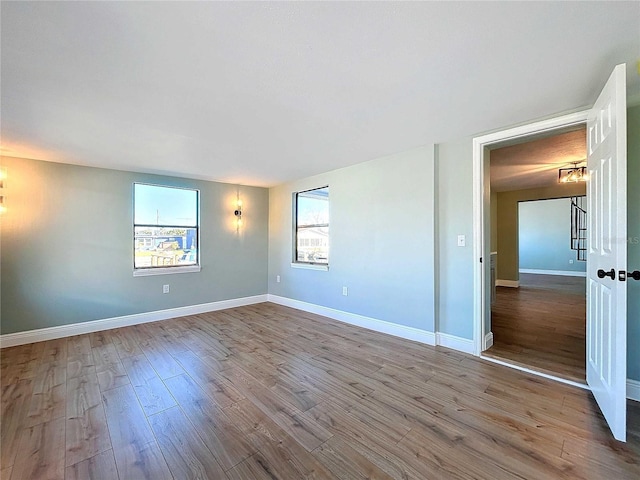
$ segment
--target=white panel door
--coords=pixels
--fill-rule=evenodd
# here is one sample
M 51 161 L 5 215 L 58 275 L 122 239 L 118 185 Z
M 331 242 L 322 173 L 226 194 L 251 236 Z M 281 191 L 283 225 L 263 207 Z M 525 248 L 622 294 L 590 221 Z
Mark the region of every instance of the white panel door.
M 591 111 L 587 119 L 588 183 L 587 328 L 587 382 L 615 438 L 622 441 L 626 439 L 626 282 L 619 278 L 619 271 L 626 271 L 627 250 L 626 245 L 627 229 L 626 188 L 626 69 L 624 64 L 616 67 Z

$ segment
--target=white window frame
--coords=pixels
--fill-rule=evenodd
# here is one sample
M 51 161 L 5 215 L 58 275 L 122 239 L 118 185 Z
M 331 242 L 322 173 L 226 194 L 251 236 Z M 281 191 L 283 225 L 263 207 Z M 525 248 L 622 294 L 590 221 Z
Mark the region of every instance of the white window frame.
M 193 273 L 201 271 L 200 226 L 200 190 L 195 188 L 140 182 L 134 182 L 132 186 L 133 210 L 132 234 L 133 256 L 132 255 L 133 265 L 133 277 L 174 274 Z M 157 267 L 135 267 L 135 256 L 136 244 L 135 233 L 136 227 L 146 227 L 144 226 L 153 227 L 196 228 L 197 256 L 197 263 L 193 265 L 178 265 Z M 195 226 L 157 225 L 135 224 L 135 185 L 145 185 L 162 188 L 169 188 L 187 190 L 196 192 L 196 224 Z
M 327 263 L 320 263 L 298 260 L 298 235 L 299 231 L 298 220 L 298 195 L 305 193 L 312 192 L 316 190 L 329 189 L 329 185 L 326 185 L 318 187 L 294 192 L 292 196 L 293 211 L 293 226 L 293 237 L 292 241 L 293 245 L 292 252 L 292 258 L 291 267 L 295 268 L 325 271 L 329 271 L 329 253 L 327 257 Z M 329 222 L 325 224 L 318 224 L 312 226 L 321 227 L 326 227 L 329 231 L 330 227 L 330 212 L 329 214 Z M 304 227 L 308 228 L 312 225 L 305 225 Z

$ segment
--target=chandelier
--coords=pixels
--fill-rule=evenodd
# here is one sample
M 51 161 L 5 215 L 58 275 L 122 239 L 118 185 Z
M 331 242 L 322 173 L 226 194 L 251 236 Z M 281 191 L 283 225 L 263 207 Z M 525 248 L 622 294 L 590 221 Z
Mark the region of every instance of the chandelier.
M 558 176 L 558 183 L 571 183 L 584 182 L 588 180 L 588 176 L 586 166 L 579 167 L 578 164 L 583 162 L 572 162 L 574 166 L 570 167 L 560 168 Z

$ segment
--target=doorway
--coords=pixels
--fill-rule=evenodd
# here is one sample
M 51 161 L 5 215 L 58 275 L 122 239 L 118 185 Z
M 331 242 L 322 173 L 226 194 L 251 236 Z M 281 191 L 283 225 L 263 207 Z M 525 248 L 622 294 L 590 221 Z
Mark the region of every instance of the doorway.
M 498 286 L 491 310 L 491 329 L 495 343 L 483 355 L 584 384 L 586 380 L 586 266 L 580 259 L 583 251 L 577 249 L 579 242 L 570 242 L 573 198 L 552 199 L 524 201 L 518 202 L 518 288 Z
M 474 291 L 474 341 L 477 355 L 480 355 L 493 345 L 494 340 L 491 328 L 491 298 L 492 294 L 491 279 L 491 271 L 482 261 L 491 259 L 491 201 L 490 162 L 491 150 L 525 143 L 533 139 L 540 139 L 582 129 L 587 121 L 588 111 L 583 111 L 475 138 L 473 143 L 474 155 L 474 222 L 474 252 L 479 261 L 475 263 L 474 272 L 477 287 Z M 519 287 L 519 275 L 516 255 L 515 273 L 511 281 L 514 287 Z M 576 384 L 576 382 L 551 375 L 561 381 Z M 526 366 L 516 365 L 514 366 L 529 370 Z M 500 264 L 500 252 L 498 252 L 498 264 Z M 549 171 L 556 168 L 544 167 Z M 545 372 L 535 372 L 548 376 Z
M 477 256 L 474 265 L 474 347 L 479 356 L 493 342 L 490 323 L 491 271 L 488 267 L 490 255 L 489 220 L 490 198 L 488 150 L 502 142 L 514 142 L 533 134 L 543 135 L 584 124 L 587 128 L 588 211 L 587 292 L 586 381 L 615 438 L 621 441 L 626 440 L 626 411 L 627 293 L 626 289 L 627 269 L 627 183 L 626 64 L 616 66 L 591 109 L 473 138 L 474 208 L 473 212 L 474 252 Z M 566 381 L 553 375 L 554 380 Z

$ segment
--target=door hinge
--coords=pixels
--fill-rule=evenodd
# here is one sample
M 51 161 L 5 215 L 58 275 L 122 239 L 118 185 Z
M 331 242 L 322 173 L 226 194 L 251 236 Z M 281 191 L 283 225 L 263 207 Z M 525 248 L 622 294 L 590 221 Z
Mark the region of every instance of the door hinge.
M 481 264 L 483 262 L 483 258 L 481 256 L 479 260 L 480 262 Z

